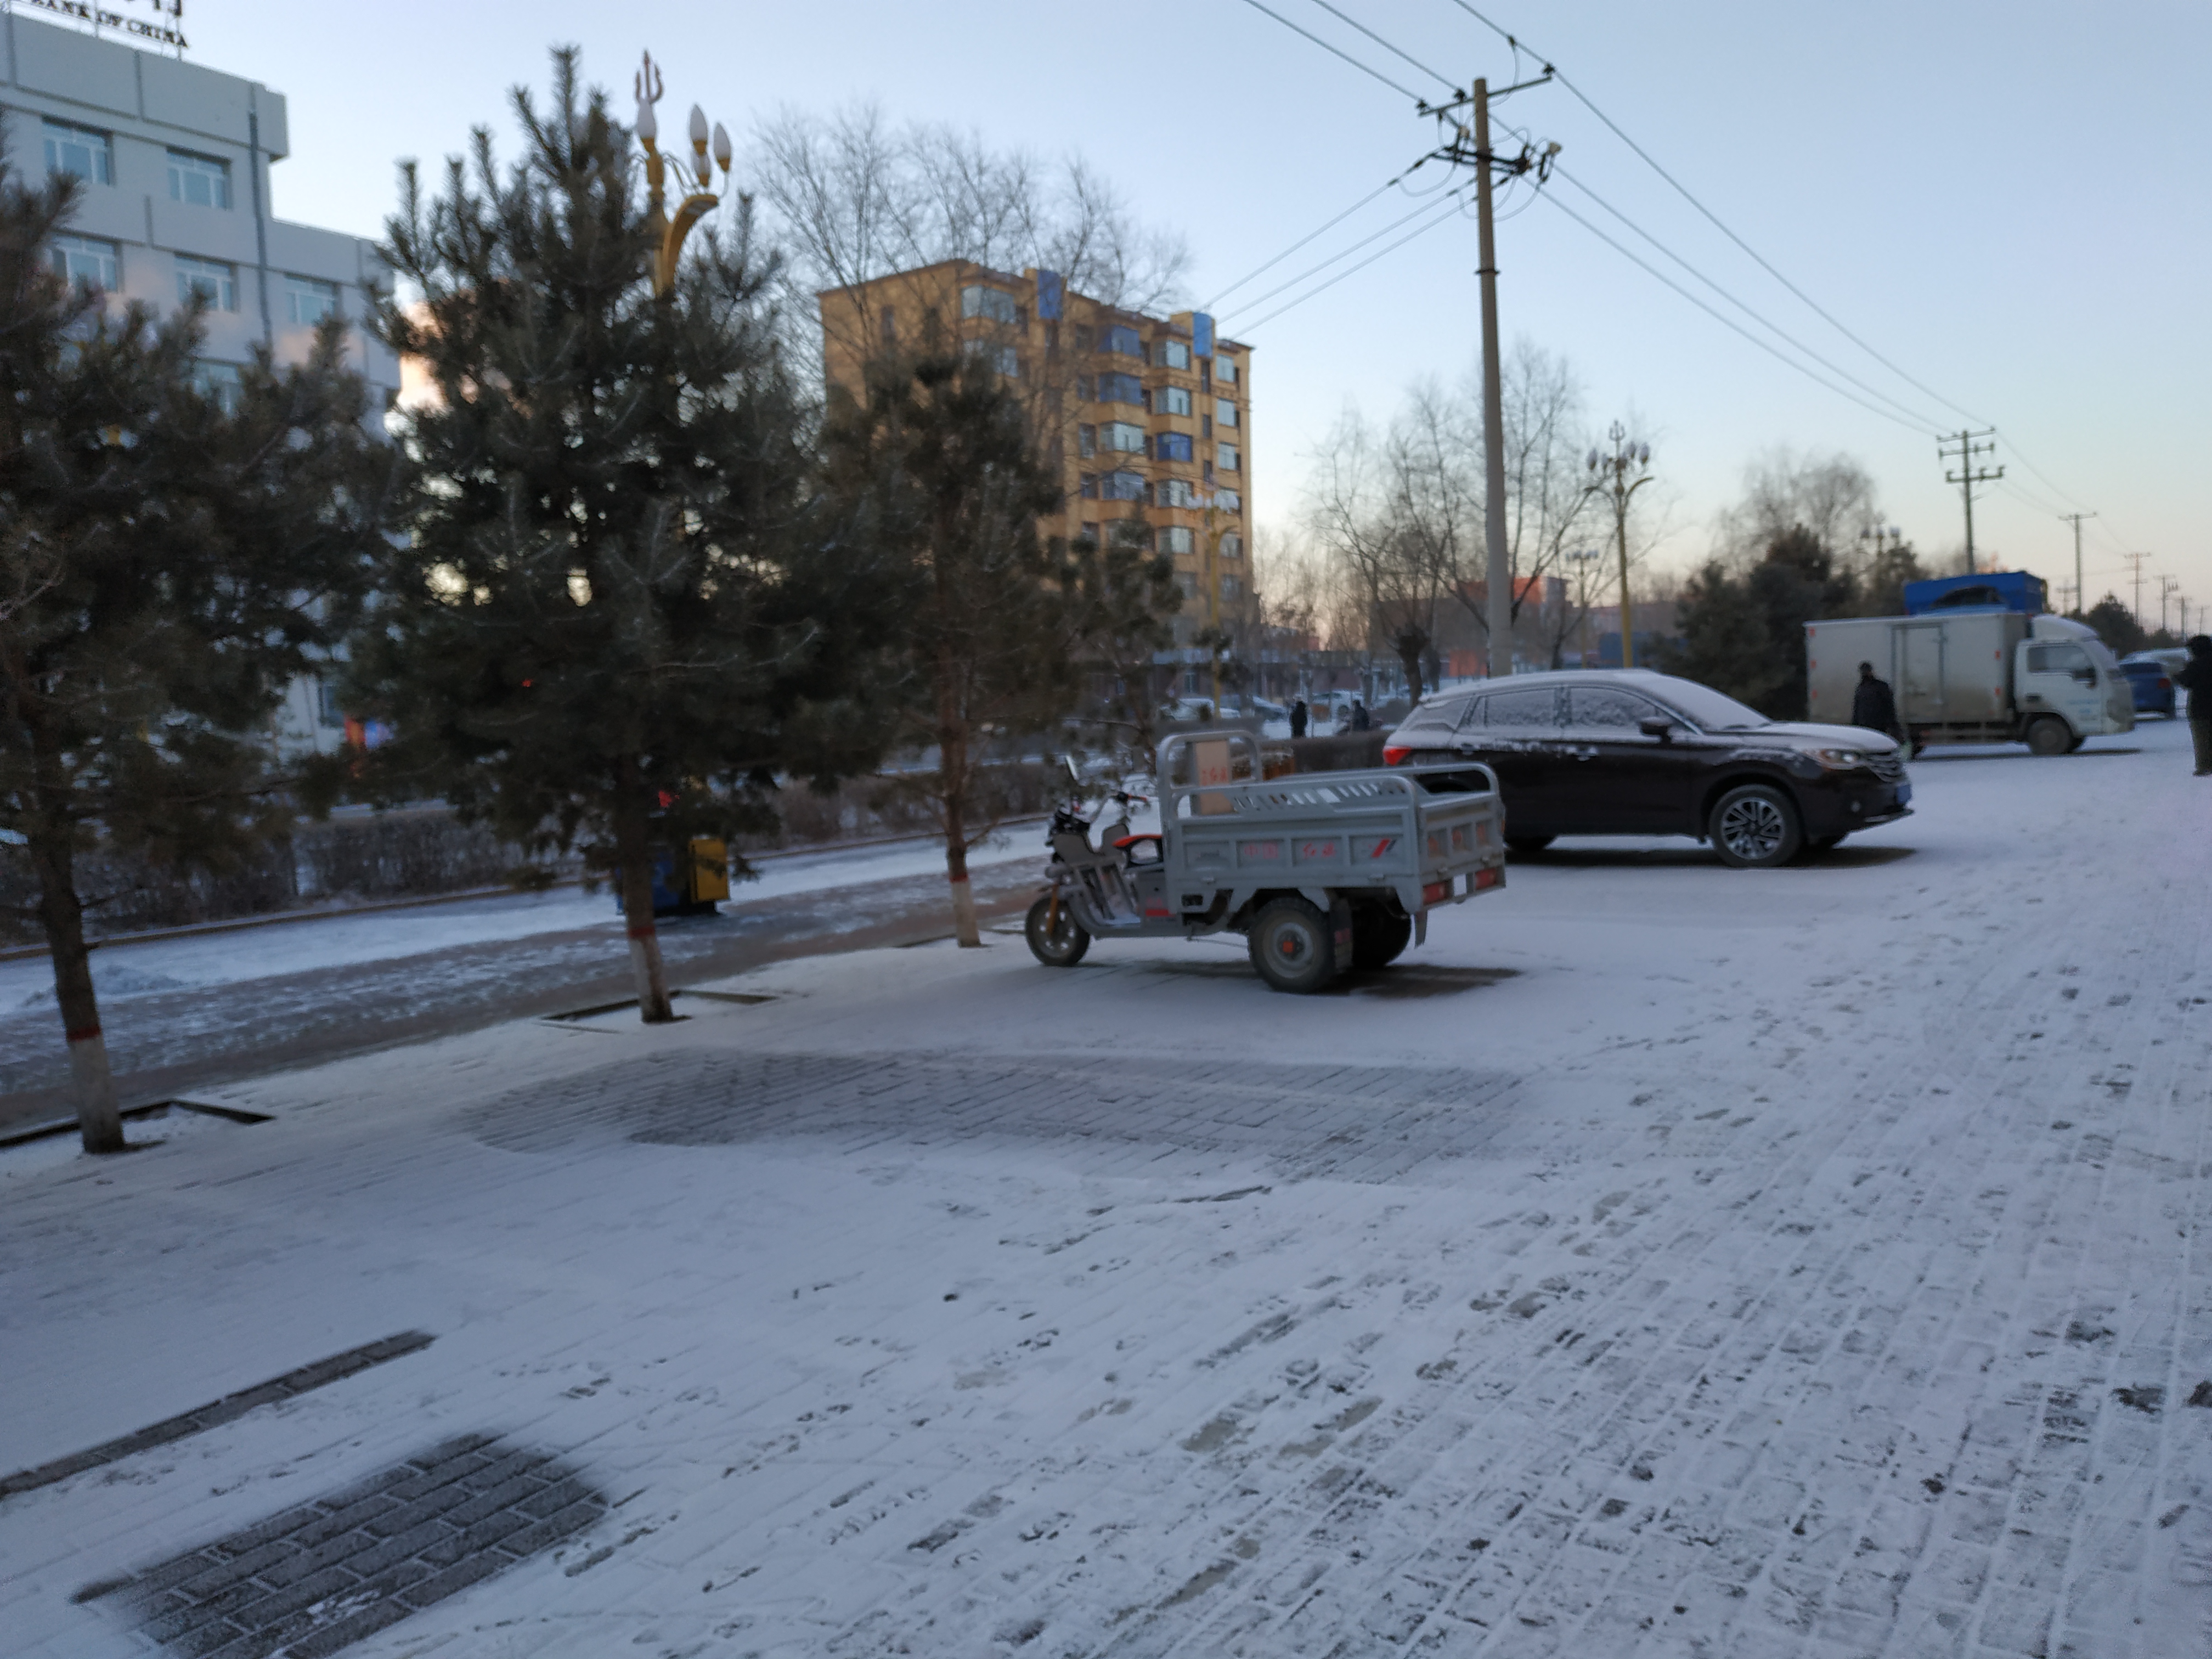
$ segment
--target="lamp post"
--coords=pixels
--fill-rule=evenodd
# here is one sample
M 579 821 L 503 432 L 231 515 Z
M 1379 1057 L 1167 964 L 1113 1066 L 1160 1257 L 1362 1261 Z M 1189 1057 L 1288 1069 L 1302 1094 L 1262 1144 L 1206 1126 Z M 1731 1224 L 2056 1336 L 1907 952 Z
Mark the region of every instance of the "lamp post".
M 1578 665 L 1587 667 L 1589 654 L 1588 626 L 1589 594 L 1589 574 L 1590 564 L 1604 556 L 1601 549 L 1584 548 L 1569 551 L 1565 556 L 1576 567 L 1577 599 Z
M 657 148 L 658 123 L 653 108 L 663 94 L 662 75 L 647 52 L 634 83 L 638 108 L 635 131 L 646 152 L 648 192 L 648 225 L 659 239 L 653 262 L 653 282 L 656 299 L 672 295 L 682 245 L 694 226 L 719 204 L 720 197 L 712 191 L 714 166 L 720 166 L 726 188 L 733 150 L 726 128 L 716 122 L 711 131 L 712 163 L 709 160 L 710 133 L 707 118 L 698 104 L 691 106 L 688 134 L 694 155 L 688 162 L 679 158 L 674 162 L 678 186 L 686 190 L 672 221 L 665 214 L 665 182 L 669 162 Z
M 1626 529 L 1629 505 L 1635 492 L 1652 479 L 1647 469 L 1650 455 L 1649 445 L 1629 441 L 1625 427 L 1616 421 L 1609 429 L 1610 454 L 1591 447 L 1587 458 L 1588 490 L 1610 498 L 1615 516 L 1620 591 L 1620 613 L 1624 667 L 1634 667 L 1632 623 Z

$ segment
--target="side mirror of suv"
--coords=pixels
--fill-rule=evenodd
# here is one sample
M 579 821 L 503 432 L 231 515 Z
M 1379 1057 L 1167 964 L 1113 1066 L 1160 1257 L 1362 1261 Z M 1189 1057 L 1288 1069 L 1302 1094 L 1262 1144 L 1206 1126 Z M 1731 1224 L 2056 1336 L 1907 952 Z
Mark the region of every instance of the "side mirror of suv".
M 1663 743 L 1670 741 L 1677 725 L 1672 719 L 1662 716 L 1652 716 L 1638 720 L 1638 729 L 1645 736 L 1655 738 Z

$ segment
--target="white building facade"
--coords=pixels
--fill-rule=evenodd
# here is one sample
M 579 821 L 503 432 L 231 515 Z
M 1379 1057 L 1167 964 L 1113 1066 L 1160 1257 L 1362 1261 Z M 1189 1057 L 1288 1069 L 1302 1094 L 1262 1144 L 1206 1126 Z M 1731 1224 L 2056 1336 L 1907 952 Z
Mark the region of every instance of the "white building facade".
M 22 176 L 67 170 L 85 180 L 75 220 L 55 251 L 57 263 L 118 295 L 167 311 L 197 289 L 210 299 L 202 366 L 204 383 L 218 395 L 263 343 L 283 362 L 304 357 L 320 318 L 334 313 L 349 320 L 349 358 L 387 407 L 401 383 L 398 360 L 362 328 L 370 284 L 386 285 L 372 243 L 360 237 L 277 220 L 270 211 L 270 167 L 289 153 L 286 99 L 259 83 L 11 12 L 0 13 L 0 110 L 9 166 Z M 320 685 L 305 682 L 292 688 L 274 733 L 284 750 L 336 749 L 343 740 L 343 719 Z

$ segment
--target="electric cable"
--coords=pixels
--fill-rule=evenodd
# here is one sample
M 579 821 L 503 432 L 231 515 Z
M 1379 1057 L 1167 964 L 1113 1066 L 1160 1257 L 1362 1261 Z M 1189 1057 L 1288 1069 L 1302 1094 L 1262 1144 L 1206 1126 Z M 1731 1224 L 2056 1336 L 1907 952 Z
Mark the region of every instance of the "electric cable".
M 1367 195 L 1309 234 L 1304 237 L 1218 293 L 1202 308 L 1210 313 L 1225 297 L 1275 265 L 1387 191 L 1414 169 L 1407 168 Z
M 1243 305 L 1237 312 L 1226 314 L 1231 317 L 1243 314 L 1324 270 L 1376 240 L 1444 204 L 1432 202 L 1425 204 L 1284 283 Z M 1456 187 L 1446 196 L 1445 203 L 1472 187 L 1472 181 Z
M 1315 3 L 1407 64 L 1436 79 L 1456 96 L 1459 89 L 1451 80 L 1385 40 L 1373 30 L 1342 11 L 1329 0 L 1313 0 Z
M 1247 336 L 1285 313 L 1428 232 L 1460 216 L 1455 210 L 1442 213 L 1401 239 L 1295 298 L 1254 322 L 1240 325 L 1237 332 L 1241 337 Z
M 1247 0 L 1247 3 L 1373 78 L 1418 104 L 1422 101 L 1419 95 L 1328 41 L 1296 24 L 1257 0 Z
M 1622 255 L 1711 317 L 1770 355 L 1832 391 L 1886 420 L 1925 435 L 1922 427 L 1827 380 L 1735 321 L 1677 283 L 1571 208 L 1555 194 L 1544 193 L 1543 198 Z

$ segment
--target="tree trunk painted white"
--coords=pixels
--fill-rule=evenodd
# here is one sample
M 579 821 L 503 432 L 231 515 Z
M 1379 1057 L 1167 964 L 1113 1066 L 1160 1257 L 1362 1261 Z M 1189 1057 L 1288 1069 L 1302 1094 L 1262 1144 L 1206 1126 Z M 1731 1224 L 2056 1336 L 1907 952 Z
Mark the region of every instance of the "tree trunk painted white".
M 653 899 L 653 855 L 647 819 L 641 798 L 623 799 L 616 809 L 616 849 L 623 913 L 641 1016 L 644 1024 L 664 1023 L 675 1019 L 655 924 Z M 624 790 L 625 798 L 637 794 L 635 788 Z
M 981 943 L 971 885 L 964 866 L 960 872 L 951 877 L 950 886 L 957 944 L 963 948 L 980 947 Z
M 70 828 L 64 824 L 50 833 L 33 833 L 30 850 L 40 882 L 40 911 L 53 965 L 58 1003 L 64 1030 L 83 1148 L 92 1153 L 118 1152 L 125 1149 L 118 1100 L 104 1041 L 82 928 L 82 907 L 74 889 L 73 854 L 69 842 Z

